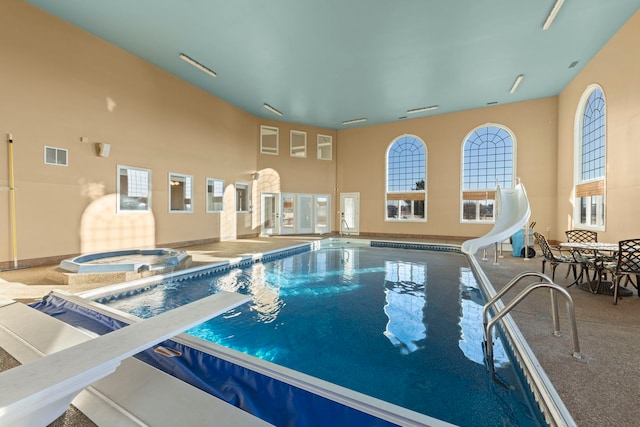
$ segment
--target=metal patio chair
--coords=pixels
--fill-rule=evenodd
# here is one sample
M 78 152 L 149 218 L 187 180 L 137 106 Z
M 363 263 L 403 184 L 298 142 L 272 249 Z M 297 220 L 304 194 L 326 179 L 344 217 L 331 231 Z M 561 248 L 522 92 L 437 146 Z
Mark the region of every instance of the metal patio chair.
M 548 261 L 552 268 L 552 280 L 555 281 L 555 271 L 558 266 L 562 264 L 568 265 L 567 273 L 566 278 L 571 270 L 573 272 L 574 282 L 569 285 L 570 286 L 576 283 L 578 279 L 576 266 L 581 264 L 576 261 L 572 255 L 564 255 L 559 247 L 552 247 L 548 242 L 545 236 L 537 232 L 534 232 L 534 237 L 540 248 L 543 254 L 542 263 L 542 272 L 544 275 L 545 269 L 545 265 Z M 557 254 L 553 252 L 554 250 L 558 253 Z
M 571 249 L 571 253 L 577 263 L 581 266 L 580 277 L 585 275 L 591 286 L 591 281 L 596 281 L 599 267 L 596 262 L 598 258 L 598 254 L 595 250 L 585 249 Z M 577 229 L 565 231 L 568 242 L 585 243 L 593 243 L 598 241 L 597 233 L 596 231 Z M 594 270 L 593 278 L 589 278 L 589 270 Z
M 602 267 L 608 270 L 614 275 L 612 280 L 614 304 L 617 304 L 619 288 L 622 278 L 625 278 L 625 287 L 630 283 L 634 286 L 640 295 L 640 239 L 628 239 L 619 241 L 619 249 L 617 255 L 617 260 L 615 263 L 611 262 L 605 262 Z

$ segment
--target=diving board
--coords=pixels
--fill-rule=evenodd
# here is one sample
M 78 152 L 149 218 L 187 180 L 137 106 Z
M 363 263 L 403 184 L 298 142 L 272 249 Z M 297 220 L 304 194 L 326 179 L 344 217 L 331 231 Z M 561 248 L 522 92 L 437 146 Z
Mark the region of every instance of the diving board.
M 0 307 L 0 337 L 10 353 L 19 338 L 12 344 L 5 337 L 11 335 L 12 331 L 21 329 L 27 333 L 48 331 L 56 333 L 46 337 L 49 342 L 44 345 L 46 357 L 37 358 L 32 356 L 31 361 L 0 374 L 0 387 L 3 391 L 0 397 L 0 426 L 45 426 L 63 414 L 73 399 L 81 392 L 92 384 L 114 373 L 123 360 L 128 363 L 129 357 L 248 301 L 251 297 L 227 292 L 221 292 L 211 296 L 106 334 L 86 341 L 56 324 L 61 322 L 20 303 L 9 304 L 5 300 Z M 250 415 L 222 401 L 228 407 L 250 417 Z M 168 394 L 176 390 L 163 390 Z
M 494 226 L 488 233 L 483 236 L 465 241 L 461 247 L 462 252 L 471 255 L 475 254 L 479 249 L 502 242 L 514 234 L 528 223 L 531 213 L 530 207 L 527 195 L 523 184 L 519 183 L 512 189 L 503 189 L 498 185 L 496 193 L 496 202 L 497 214 Z

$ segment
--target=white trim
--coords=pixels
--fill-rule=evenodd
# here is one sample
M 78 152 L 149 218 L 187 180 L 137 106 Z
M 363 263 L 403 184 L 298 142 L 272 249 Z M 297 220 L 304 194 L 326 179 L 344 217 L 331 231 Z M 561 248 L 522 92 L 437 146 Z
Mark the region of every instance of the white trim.
M 152 171 L 148 169 L 117 164 L 116 187 L 116 214 L 125 213 L 130 214 L 147 213 L 151 212 L 152 208 Z M 147 192 L 147 205 L 146 209 L 121 209 L 121 197 L 122 197 L 120 185 L 120 177 L 123 170 L 127 171 L 132 170 L 146 172 L 148 177 Z M 128 172 L 126 177 L 129 177 Z
M 275 155 L 279 155 L 279 128 L 270 126 L 260 125 L 260 154 Z M 276 140 L 275 144 L 275 148 L 268 148 L 270 147 L 265 148 L 263 141 L 263 136 L 267 135 L 263 132 L 268 130 L 269 131 L 274 131 Z
M 168 172 L 168 213 L 186 214 L 194 213 L 194 181 L 193 176 L 178 173 Z M 172 177 L 179 178 L 184 178 L 184 184 L 182 200 L 184 202 L 190 199 L 190 203 L 188 204 L 189 208 L 178 210 L 173 210 L 171 206 L 172 198 L 172 193 L 171 188 L 172 184 Z M 190 198 L 186 197 L 190 185 Z M 184 203 L 186 207 L 188 203 Z
M 68 149 L 61 148 L 50 146 L 44 146 L 44 150 L 43 152 L 44 158 L 44 162 L 46 165 L 61 166 L 68 166 L 69 164 L 69 158 Z M 55 150 L 56 163 L 47 162 L 47 149 Z M 65 156 L 66 160 L 65 163 L 59 163 L 58 160 L 60 151 L 61 152 L 65 152 Z
M 607 210 L 606 197 L 607 178 L 606 167 L 608 143 L 608 132 L 606 107 L 607 105 L 606 95 L 602 86 L 596 83 L 592 83 L 587 86 L 579 99 L 574 120 L 574 164 L 573 177 L 574 179 L 571 199 L 573 203 L 572 222 L 573 226 L 588 230 L 599 231 L 605 231 L 607 219 L 606 210 Z M 582 165 L 582 159 L 583 119 L 588 100 L 592 93 L 598 89 L 602 92 L 602 96 L 605 102 L 605 135 L 604 148 L 605 146 L 604 161 L 605 165 L 603 177 L 586 180 L 581 180 Z M 576 186 L 582 184 L 600 180 L 604 180 L 603 209 L 603 225 L 584 224 L 580 222 L 581 213 L 580 210 L 580 205 L 575 195 Z M 589 212 L 586 216 L 589 217 Z
M 461 142 L 460 155 L 460 159 L 459 212 L 459 220 L 461 224 L 493 224 L 495 221 L 495 211 L 494 214 L 494 219 L 490 221 L 477 219 L 471 220 L 464 220 L 464 210 L 463 195 L 464 191 L 495 191 L 496 187 L 492 189 L 464 190 L 464 160 L 465 146 L 470 136 L 479 129 L 487 127 L 497 127 L 503 129 L 510 135 L 512 142 L 512 173 L 511 188 L 515 188 L 517 173 L 517 139 L 515 134 L 510 128 L 505 125 L 493 122 L 487 122 L 477 126 L 467 133 Z M 495 199 L 494 201 L 494 210 L 495 208 Z

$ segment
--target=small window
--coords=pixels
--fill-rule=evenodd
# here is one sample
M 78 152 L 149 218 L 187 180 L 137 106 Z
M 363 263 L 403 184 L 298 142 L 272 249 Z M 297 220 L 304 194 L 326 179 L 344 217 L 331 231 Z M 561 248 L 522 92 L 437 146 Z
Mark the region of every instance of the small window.
M 136 211 L 149 212 L 151 209 L 151 170 L 118 165 L 117 170 L 118 175 L 117 186 L 117 201 L 118 211 Z
M 267 154 L 278 155 L 279 151 L 279 129 L 277 128 L 265 126 L 261 126 L 260 131 L 260 150 L 261 154 Z
M 223 207 L 224 180 L 208 178 L 207 179 L 206 211 L 208 213 L 223 212 Z
M 306 132 L 292 130 L 290 134 L 290 157 L 297 157 L 306 158 L 307 156 L 306 138 L 307 136 Z
M 235 183 L 236 195 L 236 212 L 250 212 L 250 202 L 249 185 L 245 183 Z
M 317 137 L 317 159 L 324 160 L 332 160 L 332 136 L 323 135 L 319 134 Z
M 65 166 L 68 166 L 68 150 L 54 147 L 44 146 L 44 160 L 45 164 Z
M 193 199 L 192 201 L 193 194 L 193 178 L 192 176 L 170 173 L 169 176 L 169 212 L 174 213 L 193 213 Z

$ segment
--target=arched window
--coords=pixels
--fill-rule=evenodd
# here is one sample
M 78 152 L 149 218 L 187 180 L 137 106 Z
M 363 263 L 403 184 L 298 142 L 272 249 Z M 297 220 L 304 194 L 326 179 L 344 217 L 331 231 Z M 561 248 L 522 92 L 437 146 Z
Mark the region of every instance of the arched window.
M 605 191 L 606 139 L 606 105 L 603 90 L 597 85 L 590 85 L 582 96 L 576 116 L 575 153 L 574 220 L 574 225 L 587 228 L 604 229 L 605 223 Z
M 501 188 L 513 188 L 515 173 L 515 144 L 513 134 L 503 126 L 495 124 L 486 124 L 475 129 L 468 134 L 464 140 L 462 154 L 461 221 L 466 222 L 494 222 L 494 212 L 496 183 L 500 184 Z
M 426 214 L 427 153 L 425 143 L 416 136 L 404 135 L 394 140 L 387 150 L 386 220 L 411 221 L 426 221 Z

